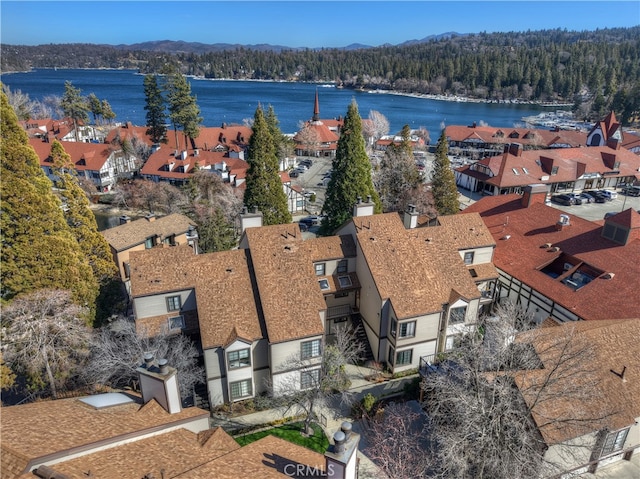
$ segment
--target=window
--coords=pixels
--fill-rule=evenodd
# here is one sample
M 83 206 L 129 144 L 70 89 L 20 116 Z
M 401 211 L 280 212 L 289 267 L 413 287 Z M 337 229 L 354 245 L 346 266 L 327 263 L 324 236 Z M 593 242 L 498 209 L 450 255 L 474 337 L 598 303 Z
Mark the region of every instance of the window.
M 450 310 L 450 314 L 449 325 L 453 324 L 464 323 L 465 319 L 466 311 L 466 306 L 458 308 L 454 308 Z
M 558 166 L 554 166 L 551 171 L 551 175 L 556 175 L 558 172 Z
M 528 172 L 527 168 L 523 167 L 522 169 L 525 174 L 529 174 L 529 170 Z
M 163 240 L 163 243 L 170 246 L 176 246 L 175 235 L 170 235 Z
M 468 264 L 473 264 L 474 258 L 474 252 L 465 252 L 464 255 L 464 264 L 470 265 Z
M 395 352 L 393 347 L 389 347 L 388 356 L 388 361 L 389 365 L 393 365 L 394 354 Z
M 237 399 L 250 396 L 252 395 L 252 386 L 250 378 L 245 380 L 230 383 L 231 399 Z
M 325 263 L 318 263 L 314 265 L 315 267 L 315 272 L 317 276 L 324 276 L 325 274 Z
M 250 349 L 246 348 L 241 350 L 228 352 L 227 356 L 228 366 L 229 369 L 235 369 L 249 366 L 251 365 L 250 354 Z
M 181 298 L 179 295 L 177 296 L 166 297 L 167 306 L 167 310 L 168 312 L 175 311 L 179 311 L 181 308 Z
M 344 259 L 346 260 L 340 260 L 337 265 L 337 273 L 346 273 L 348 270 L 348 260 Z
M 320 350 L 321 340 L 319 339 L 303 342 L 301 344 L 301 358 L 306 359 L 315 357 L 320 356 Z
M 154 237 L 150 237 L 145 240 L 145 248 L 148 249 L 152 248 L 154 246 L 155 240 L 154 242 L 155 238 Z
M 313 387 L 319 383 L 320 371 L 319 369 L 315 369 L 310 371 L 301 371 L 300 382 L 300 389 L 308 389 Z
M 169 324 L 169 330 L 173 330 L 184 329 L 185 327 L 184 317 L 182 316 L 178 316 L 174 317 L 170 317 L 168 320 Z
M 352 284 L 351 280 L 349 276 L 339 276 L 338 279 L 341 289 L 342 288 L 348 287 L 352 285 Z
M 411 364 L 412 358 L 412 349 L 408 350 L 406 350 L 397 352 L 395 365 L 398 366 L 404 365 Z
M 399 324 L 399 327 L 398 336 L 402 338 L 407 337 L 411 337 L 415 336 L 415 332 L 416 322 L 414 321 L 410 321 L 412 322 L 408 322 Z
M 614 452 L 619 451 L 623 448 L 627 435 L 629 431 L 629 428 L 628 428 L 615 432 L 609 433 L 606 437 L 600 456 L 601 457 L 608 455 Z
M 318 281 L 320 282 L 319 283 L 321 290 L 326 290 L 330 289 L 330 287 L 328 281 L 329 280 L 323 279 Z
M 124 273 L 125 271 L 125 276 L 126 278 L 130 278 L 130 264 L 129 262 L 125 262 L 124 264 L 123 262 Z

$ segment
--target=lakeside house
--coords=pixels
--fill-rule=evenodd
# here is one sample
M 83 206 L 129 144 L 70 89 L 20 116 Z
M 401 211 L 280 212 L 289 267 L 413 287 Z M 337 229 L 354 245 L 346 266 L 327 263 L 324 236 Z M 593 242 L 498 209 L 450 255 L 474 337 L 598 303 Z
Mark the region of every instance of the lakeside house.
M 196 255 L 189 247 L 157 248 L 132 253 L 130 257 L 132 302 L 137 328 L 149 334 L 182 322 L 171 318 L 181 317 L 198 323 L 199 335 L 193 335 L 203 349 L 210 405 L 247 399 L 267 391 L 269 383 L 277 394 L 278 385 L 294 380 L 301 389 L 317 373 L 324 344 L 332 340 L 338 326 L 350 324 L 362 328 L 374 361 L 387 364 L 389 371 L 396 372 L 416 370 L 421 358 L 454 348 L 460 336 L 473 328 L 477 319 L 490 305 L 497 274 L 492 262 L 495 242 L 478 214 L 440 217 L 429 226 L 418 228 L 418 214 L 413 208 L 401 218 L 397 213 L 373 215 L 373 203 L 368 200 L 354 205 L 354 217 L 330 237 L 304 239 L 297 224 L 262 226 L 260 213 L 245 213 L 242 218 L 244 232 L 238 250 Z M 301 370 L 287 370 L 287 362 L 293 355 L 306 362 Z

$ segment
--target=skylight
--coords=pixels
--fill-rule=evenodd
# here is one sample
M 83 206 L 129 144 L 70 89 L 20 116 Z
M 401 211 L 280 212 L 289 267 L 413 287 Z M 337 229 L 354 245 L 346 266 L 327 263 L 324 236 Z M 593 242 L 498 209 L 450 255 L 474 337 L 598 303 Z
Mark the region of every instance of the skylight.
M 337 278 L 339 279 L 338 280 L 341 288 L 343 288 L 351 286 L 352 284 L 351 280 L 349 276 L 341 276 Z
M 512 168 L 512 170 L 515 175 L 519 175 L 519 173 L 516 168 Z
M 97 409 L 101 409 L 135 402 L 132 398 L 122 393 L 105 393 L 84 397 L 78 400 Z
M 318 281 L 320 286 L 321 290 L 329 290 L 330 288 L 329 284 L 327 279 L 322 279 Z

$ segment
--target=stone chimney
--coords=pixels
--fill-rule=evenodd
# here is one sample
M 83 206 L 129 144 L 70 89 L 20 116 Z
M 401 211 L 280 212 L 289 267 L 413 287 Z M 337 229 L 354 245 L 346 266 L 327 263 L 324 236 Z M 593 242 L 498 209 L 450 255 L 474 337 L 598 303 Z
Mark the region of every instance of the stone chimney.
M 181 400 L 177 378 L 177 370 L 169 366 L 166 359 L 158 359 L 156 362 L 153 353 L 146 353 L 144 357 L 144 364 L 137 369 L 143 400 L 145 404 L 154 398 L 165 410 L 171 414 L 177 413 L 181 411 Z
M 404 227 L 407 229 L 413 229 L 417 227 L 418 217 L 419 215 L 414 204 L 409 204 L 404 214 Z
M 531 185 L 524 186 L 524 193 L 522 197 L 521 203 L 523 207 L 528 207 L 533 204 L 538 203 L 545 203 L 546 201 L 548 191 L 547 190 L 547 186 L 543 184 L 535 184 Z
M 358 196 L 353 212 L 353 217 L 370 216 L 374 214 L 375 203 L 372 201 L 372 197 L 369 195 L 367 198 L 366 202 L 362 202 L 362 198 Z
M 247 228 L 254 227 L 259 227 L 263 226 L 263 214 L 259 211 L 257 206 L 253 206 L 253 212 L 248 212 L 247 208 L 243 206 L 243 209 L 240 215 L 241 232 L 244 232 Z
M 357 453 L 360 435 L 352 431 L 352 424 L 346 420 L 341 426 L 341 430 L 336 432 L 333 437 L 334 444 L 329 446 L 329 450 L 325 454 L 325 458 L 326 464 L 325 469 L 327 478 L 332 479 L 356 479 L 358 476 L 357 457 Z

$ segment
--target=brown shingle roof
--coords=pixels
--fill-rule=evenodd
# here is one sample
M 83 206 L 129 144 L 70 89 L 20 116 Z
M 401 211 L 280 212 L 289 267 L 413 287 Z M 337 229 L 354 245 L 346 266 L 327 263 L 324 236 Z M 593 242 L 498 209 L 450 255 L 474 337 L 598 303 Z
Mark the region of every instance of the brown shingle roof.
M 635 420 L 640 414 L 640 358 L 638 354 L 638 339 L 640 335 L 640 317 L 627 320 L 610 320 L 566 323 L 556 327 L 535 330 L 519 335 L 518 342 L 532 342 L 544 365 L 543 370 L 520 372 L 515 376 L 516 382 L 529 406 L 533 407 L 532 414 L 546 443 L 551 444 L 559 443 L 605 427 L 612 431 L 633 425 Z M 565 390 L 584 388 L 586 394 L 578 399 L 571 395 L 565 395 Z M 588 352 L 589 362 L 580 360 L 581 351 Z M 557 364 L 563 364 L 567 370 L 563 372 L 563 367 L 553 370 Z M 566 342 L 563 335 L 570 339 L 569 346 L 564 348 Z M 545 382 L 551 373 L 554 381 Z M 620 376 L 625 366 L 624 379 Z M 565 359 L 558 361 L 561 353 Z M 573 354 L 578 360 L 571 360 Z
M 9 472 L 16 469 L 16 458 L 21 462 L 47 456 L 55 456 L 62 452 L 66 454 L 79 450 L 90 444 L 108 443 L 131 434 L 141 434 L 172 425 L 179 425 L 191 420 L 208 416 L 208 412 L 197 408 L 188 408 L 174 414 L 169 414 L 154 399 L 143 406 L 138 397 L 135 402 L 98 410 L 82 402 L 77 398 L 46 401 L 2 408 L 2 477 L 10 478 Z
M 354 218 L 358 242 L 381 297 L 390 299 L 393 307 L 399 319 L 441 311 L 443 304 L 449 303 L 452 293 L 470 299 L 477 298 L 480 294 L 477 287 L 462 260 L 456 246 L 451 243 L 454 233 L 465 221 L 452 220 L 439 226 L 406 230 L 396 213 L 385 214 Z M 477 235 L 485 245 L 492 244 L 475 218 L 467 224 L 478 228 Z
M 522 196 L 514 194 L 484 197 L 464 210 L 462 214 L 479 213 L 497 243 L 493 263 L 499 269 L 518 279 L 583 319 L 629 318 L 638 316 L 637 288 L 640 275 L 640 239 L 633 239 L 625 245 L 618 244 L 601 236 L 602 225 L 570 215 L 570 226 L 558 230 L 555 226 L 559 219 L 559 210 L 540 203 L 533 203 L 527 208 L 521 205 Z M 573 290 L 540 270 L 563 253 L 605 272 L 615 273 L 613 280 L 598 277 L 578 290 Z M 559 251 L 543 247 L 547 242 L 558 247 Z M 507 236 L 509 240 L 500 240 Z
M 167 477 L 174 477 L 240 448 L 234 439 L 219 427 L 196 434 L 183 428 L 125 444 L 52 465 L 54 470 L 71 478 L 85 477 L 90 470 L 91 477 L 103 479 L 139 479 L 149 474 L 156 478 Z
M 196 255 L 188 245 L 169 248 L 154 248 L 150 250 L 133 252 L 130 259 L 131 271 L 131 296 L 136 297 L 194 288 L 195 289 L 202 344 L 205 349 L 224 345 L 235 326 L 245 339 L 255 340 L 264 337 L 260 325 L 256 300 L 250 276 L 247 254 L 246 250 L 238 250 Z
M 317 280 L 310 251 L 313 247 L 306 244 L 297 224 L 285 224 L 246 229 L 245 234 L 249 247 L 268 335 L 270 342 L 275 343 L 294 339 L 323 334 L 324 330 L 319 312 L 327 308 Z M 336 243 L 334 247 L 336 258 L 340 252 Z
M 172 235 L 177 235 L 186 233 L 190 225 L 195 226 L 195 223 L 187 217 L 177 213 L 162 217 L 150 221 L 145 218 L 140 219 L 108 229 L 102 232 L 103 235 L 109 244 L 117 251 L 125 250 L 139 244 L 144 243 L 147 238 L 155 235 L 159 236 L 161 240 Z
M 245 477 L 265 479 L 282 479 L 288 477 L 301 477 L 292 473 L 296 473 L 295 464 L 301 464 L 316 467 L 318 472 L 318 477 L 325 472 L 325 459 L 323 455 L 279 438 L 269 435 L 186 473 L 181 476 L 182 479 L 236 479 L 240 477 Z M 285 467 L 289 464 L 295 467 Z

